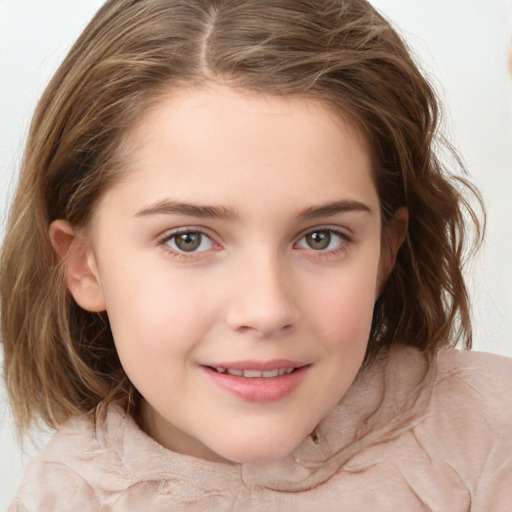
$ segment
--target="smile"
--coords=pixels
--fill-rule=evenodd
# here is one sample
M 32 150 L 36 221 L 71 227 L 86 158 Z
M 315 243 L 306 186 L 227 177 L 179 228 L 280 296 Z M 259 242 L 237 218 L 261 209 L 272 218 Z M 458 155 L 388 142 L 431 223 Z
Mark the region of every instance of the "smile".
M 202 366 L 204 372 L 218 388 L 245 401 L 260 403 L 278 401 L 290 395 L 299 387 L 306 377 L 312 365 L 286 360 L 262 362 L 249 361 L 214 364 Z
M 291 374 L 296 368 L 294 367 L 280 368 L 272 370 L 239 369 L 219 367 L 213 368 L 217 373 L 223 374 L 227 373 L 228 374 L 234 376 L 249 378 L 274 378 L 282 376 Z

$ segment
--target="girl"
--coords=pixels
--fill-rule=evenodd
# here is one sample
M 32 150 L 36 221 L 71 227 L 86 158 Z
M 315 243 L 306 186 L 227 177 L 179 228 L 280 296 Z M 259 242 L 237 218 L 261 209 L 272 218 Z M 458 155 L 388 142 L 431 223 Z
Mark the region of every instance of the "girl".
M 391 26 L 364 0 L 109 0 L 86 28 L 43 95 L 33 120 L 1 260 L 2 325 L 6 380 L 19 428 L 24 432 L 41 418 L 58 432 L 28 467 L 11 511 L 325 510 L 418 511 L 507 510 L 512 498 L 512 415 L 504 400 L 511 385 L 511 363 L 506 358 L 453 350 L 456 343 L 471 344 L 469 305 L 461 270 L 469 224 L 480 225 L 460 190 L 478 196 L 463 180 L 451 178 L 434 153 L 438 115 L 435 96 Z

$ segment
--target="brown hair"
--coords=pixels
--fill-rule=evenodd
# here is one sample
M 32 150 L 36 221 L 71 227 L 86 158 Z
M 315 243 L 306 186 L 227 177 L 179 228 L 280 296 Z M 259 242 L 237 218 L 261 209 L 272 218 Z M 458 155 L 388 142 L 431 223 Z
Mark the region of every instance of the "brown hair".
M 127 131 L 158 96 L 171 87 L 198 85 L 213 80 L 229 86 L 274 95 L 298 95 L 326 102 L 350 116 L 369 140 L 374 153 L 376 181 L 381 202 L 384 231 L 398 207 L 406 206 L 410 212 L 409 230 L 393 270 L 376 305 L 367 360 L 371 359 L 379 347 L 401 342 L 418 348 L 430 359 L 439 347 L 456 344 L 461 338 L 467 348 L 472 340 L 468 298 L 461 270 L 465 244 L 465 217 L 468 212 L 480 235 L 478 220 L 457 189 L 467 185 L 463 180 L 450 178 L 433 150 L 438 121 L 438 107 L 435 94 L 414 63 L 406 47 L 389 23 L 364 0 L 108 0 L 84 31 L 49 84 L 35 112 L 26 147 L 17 194 L 12 207 L 1 260 L 2 331 L 5 356 L 5 378 L 19 428 L 23 431 L 39 417 L 54 427 L 71 415 L 91 411 L 100 403 L 129 396 L 132 388 L 122 369 L 115 350 L 106 314 L 88 313 L 77 306 L 67 291 L 63 271 L 49 239 L 49 224 L 60 217 L 76 225 L 86 225 L 97 201 L 123 170 L 118 150 Z

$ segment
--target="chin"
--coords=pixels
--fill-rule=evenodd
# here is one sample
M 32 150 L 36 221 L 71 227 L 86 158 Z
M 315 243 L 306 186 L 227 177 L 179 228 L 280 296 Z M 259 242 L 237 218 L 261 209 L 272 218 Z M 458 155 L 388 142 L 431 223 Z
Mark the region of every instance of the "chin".
M 230 446 L 223 446 L 216 452 L 220 457 L 234 463 L 244 464 L 247 463 L 267 463 L 276 462 L 286 458 L 299 446 L 303 439 L 291 439 L 289 435 L 285 441 L 281 438 L 275 438 L 270 439 L 262 435 L 255 439 L 247 439 L 236 442 L 231 442 Z

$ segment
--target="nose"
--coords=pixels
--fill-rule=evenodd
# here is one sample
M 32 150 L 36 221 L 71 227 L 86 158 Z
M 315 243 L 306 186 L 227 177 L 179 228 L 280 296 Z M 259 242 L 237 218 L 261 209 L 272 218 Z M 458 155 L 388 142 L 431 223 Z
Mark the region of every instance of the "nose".
M 254 256 L 245 260 L 232 277 L 233 281 L 233 292 L 227 314 L 227 324 L 235 331 L 254 335 L 264 338 L 274 337 L 294 329 L 300 318 L 300 311 L 296 300 L 295 285 L 291 270 L 279 262 L 278 258 L 266 255 Z

